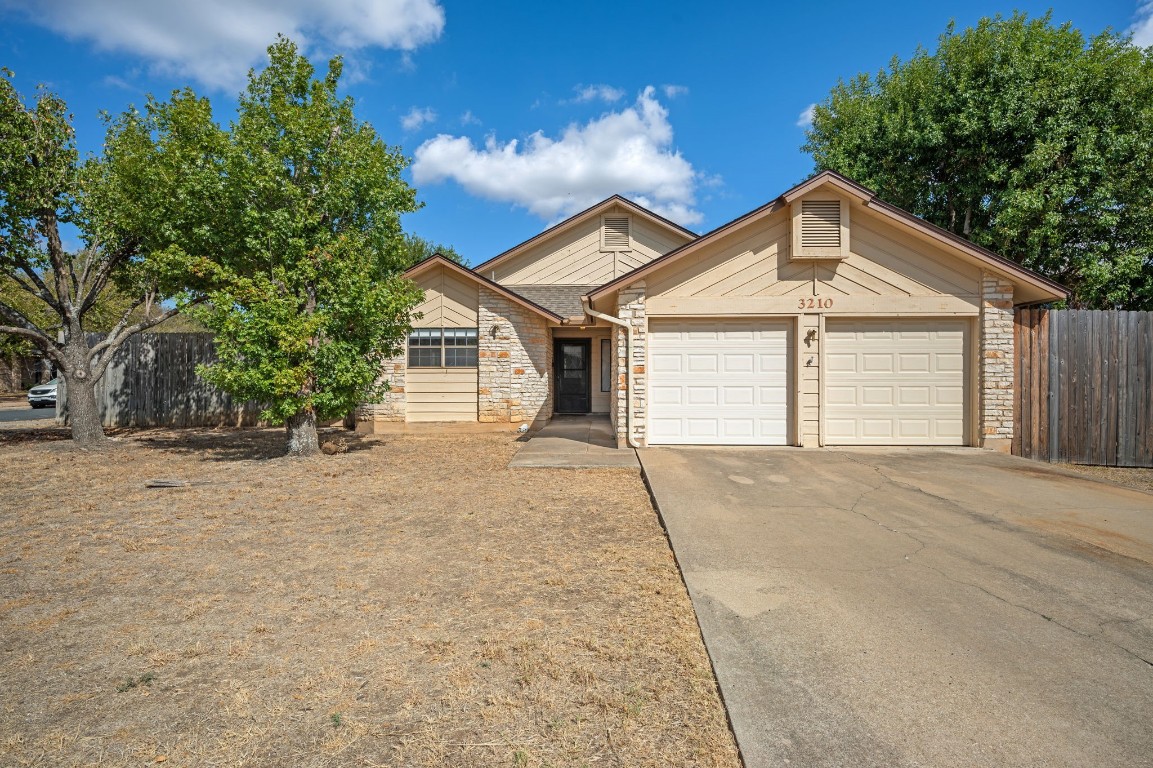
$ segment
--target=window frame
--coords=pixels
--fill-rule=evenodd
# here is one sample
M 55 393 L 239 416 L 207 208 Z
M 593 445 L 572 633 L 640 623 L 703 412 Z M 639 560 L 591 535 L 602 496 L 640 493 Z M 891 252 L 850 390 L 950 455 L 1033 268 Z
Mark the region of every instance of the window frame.
M 462 328 L 428 327 L 430 328 L 412 328 L 406 340 L 406 365 L 410 368 L 477 368 L 479 355 L 479 328 Z M 433 353 L 436 357 L 436 363 L 431 362 Z M 413 352 L 418 353 L 415 360 Z M 421 360 L 421 353 L 426 357 Z
M 611 391 L 612 383 L 612 338 L 602 338 L 600 344 L 600 391 L 603 393 Z

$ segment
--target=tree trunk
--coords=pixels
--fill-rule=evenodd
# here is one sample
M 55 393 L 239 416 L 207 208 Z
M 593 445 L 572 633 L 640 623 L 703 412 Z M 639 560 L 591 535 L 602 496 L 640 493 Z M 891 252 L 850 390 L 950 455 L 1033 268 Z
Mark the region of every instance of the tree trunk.
M 95 393 L 96 382 L 92 374 L 88 357 L 89 350 L 86 337 L 82 329 L 76 326 L 65 341 L 63 350 L 65 363 L 60 373 L 65 378 L 68 414 L 73 441 L 82 446 L 92 446 L 104 443 L 105 437 Z
M 320 452 L 315 411 L 309 409 L 296 413 L 286 421 L 287 443 L 287 455 L 299 457 L 316 455 Z

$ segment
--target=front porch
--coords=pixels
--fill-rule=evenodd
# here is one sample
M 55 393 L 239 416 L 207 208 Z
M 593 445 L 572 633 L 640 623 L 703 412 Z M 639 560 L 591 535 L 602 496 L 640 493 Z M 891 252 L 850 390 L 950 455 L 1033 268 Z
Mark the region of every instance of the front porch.
M 564 468 L 602 468 L 609 467 L 640 468 L 636 453 L 632 450 L 618 450 L 616 432 L 610 421 L 608 415 L 555 415 L 547 426 L 524 438 L 525 442 L 508 466 L 515 468 L 536 467 Z

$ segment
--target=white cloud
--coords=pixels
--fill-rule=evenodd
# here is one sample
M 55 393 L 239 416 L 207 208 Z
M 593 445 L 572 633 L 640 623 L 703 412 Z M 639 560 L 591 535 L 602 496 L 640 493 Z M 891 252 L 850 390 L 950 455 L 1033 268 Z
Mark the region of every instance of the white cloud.
M 0 8 L 20 10 L 32 21 L 72 39 L 90 40 L 101 50 L 121 51 L 142 56 L 163 73 L 192 77 L 211 88 L 235 89 L 242 85 L 249 68 L 262 62 L 265 50 L 279 32 L 293 39 L 309 54 L 335 50 L 346 54 L 371 46 L 409 51 L 439 38 L 444 26 L 444 10 L 438 0 L 199 0 L 179 3 L 160 0 L 52 0 L 45 9 L 43 0 L 0 0 Z
M 1134 44 L 1143 47 L 1153 46 L 1153 0 L 1142 0 L 1138 5 L 1134 22 L 1127 31 L 1131 35 Z
M 798 116 L 796 123 L 797 127 L 808 129 L 812 124 L 815 115 L 816 103 L 812 103 L 805 108 Z
M 454 180 L 472 194 L 489 199 L 514 203 L 549 221 L 558 220 L 590 206 L 617 192 L 685 226 L 701 222 L 702 216 L 695 208 L 695 189 L 699 175 L 682 155 L 673 149 L 673 132 L 666 109 L 655 99 L 655 88 L 647 87 L 633 105 L 616 112 L 611 112 L 582 125 L 570 124 L 556 140 L 537 130 L 522 144 L 515 139 L 501 145 L 492 135 L 478 148 L 469 138 L 441 134 L 416 149 L 412 175 L 418 185 Z
M 672 99 L 688 93 L 690 89 L 686 86 L 673 84 L 668 84 L 661 86 L 666 98 Z
M 437 118 L 437 114 L 432 108 L 418 108 L 414 106 L 401 119 L 401 124 L 404 131 L 411 132 L 418 130 L 425 125 L 435 122 Z
M 481 125 L 481 120 L 475 116 L 471 110 L 467 110 L 460 116 L 460 121 L 461 125 Z
M 573 100 L 578 103 L 587 102 L 595 100 L 599 100 L 608 103 L 614 103 L 621 100 L 625 96 L 625 92 L 621 89 L 603 84 L 580 86 L 575 86 L 574 89 L 578 94 Z

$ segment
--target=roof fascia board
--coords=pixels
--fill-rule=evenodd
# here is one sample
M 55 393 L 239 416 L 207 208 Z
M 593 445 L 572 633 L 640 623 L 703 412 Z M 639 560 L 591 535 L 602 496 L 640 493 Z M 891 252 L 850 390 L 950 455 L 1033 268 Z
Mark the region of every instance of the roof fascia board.
M 845 177 L 830 171 L 824 171 L 783 193 L 780 197 L 787 203 L 791 203 L 795 200 L 822 186 L 830 185 L 850 196 L 862 201 L 866 201 L 875 198 L 875 193 Z
M 832 171 L 825 171 L 797 185 L 769 203 L 711 231 L 692 241 L 590 292 L 587 297 L 593 300 L 641 278 L 655 270 L 694 252 L 734 230 L 749 225 L 827 183 L 863 202 L 864 206 L 914 230 L 933 241 L 963 252 L 1012 280 L 1020 280 L 1057 299 L 1065 299 L 1070 294 L 1065 287 L 1006 258 L 987 250 L 880 199 L 872 191 Z
M 447 267 L 461 276 L 466 277 L 540 315 L 551 322 L 561 323 L 564 318 L 493 281 L 489 280 L 472 269 L 464 266 L 439 254 L 433 256 L 411 267 L 402 274 L 403 278 L 412 279 L 430 270 L 433 265 Z
M 781 198 L 778 198 L 685 244 L 616 279 L 605 284 L 587 294 L 592 301 L 622 286 L 634 282 L 655 269 L 691 253 L 705 244 L 741 227 L 755 222 L 781 209 Z

